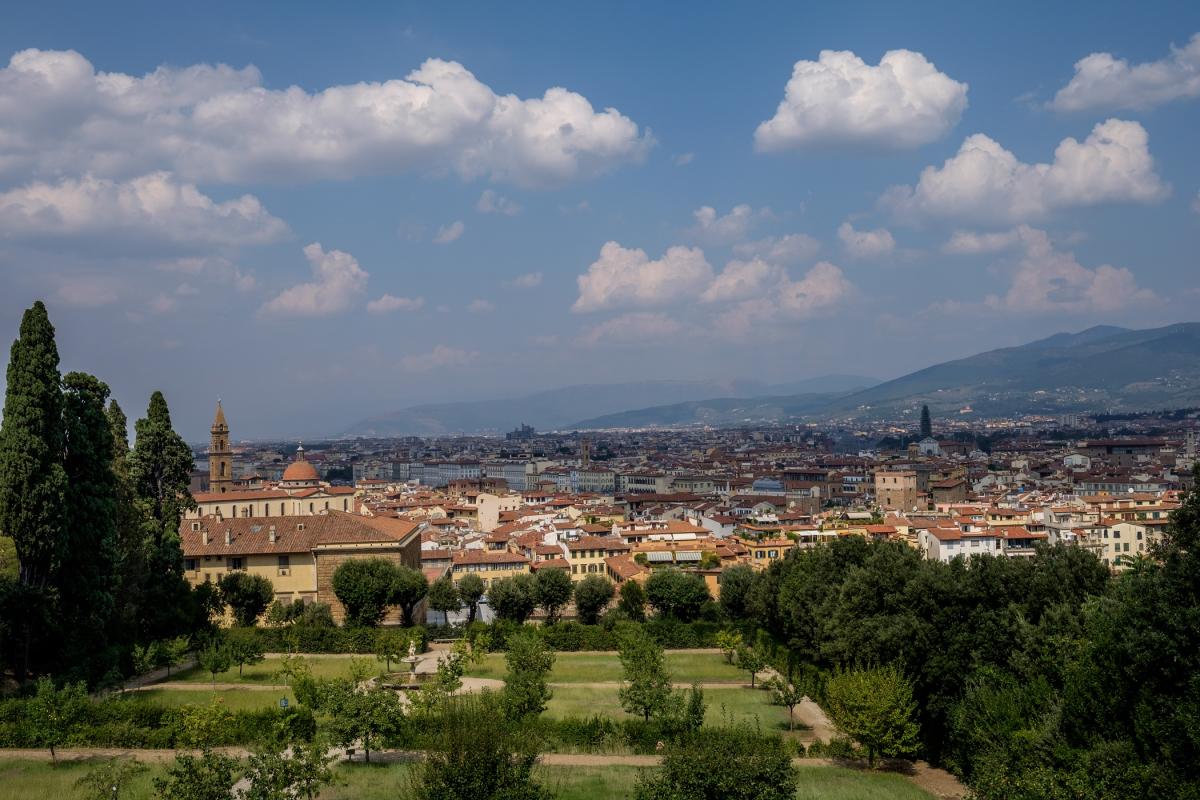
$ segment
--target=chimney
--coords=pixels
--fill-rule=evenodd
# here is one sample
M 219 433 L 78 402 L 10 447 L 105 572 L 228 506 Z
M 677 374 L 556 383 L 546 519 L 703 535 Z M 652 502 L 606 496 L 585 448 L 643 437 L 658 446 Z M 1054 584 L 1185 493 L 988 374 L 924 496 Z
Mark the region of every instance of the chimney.
M 209 533 L 206 527 L 202 532 L 202 544 L 206 547 L 209 543 Z
M 225 544 L 229 546 L 232 542 L 232 538 L 231 529 L 227 528 L 225 530 Z
M 277 539 L 276 527 L 272 524 L 269 528 L 269 539 L 270 543 L 274 544 Z

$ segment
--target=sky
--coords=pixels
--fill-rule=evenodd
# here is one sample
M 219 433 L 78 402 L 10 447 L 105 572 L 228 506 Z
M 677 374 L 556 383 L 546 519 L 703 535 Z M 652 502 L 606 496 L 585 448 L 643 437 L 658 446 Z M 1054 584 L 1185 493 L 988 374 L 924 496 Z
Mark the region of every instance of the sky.
M 951 358 L 1103 323 L 1142 328 L 1199 319 L 1200 287 L 1200 5 L 1193 3 L 988 4 L 628 3 L 40 3 L 9 10 L 0 29 L 0 331 L 14 337 L 24 308 L 44 298 L 57 329 L 63 368 L 98 374 L 133 418 L 156 388 L 167 394 L 177 428 L 193 441 L 204 437 L 220 396 L 236 438 L 333 435 L 363 417 L 420 403 L 509 397 L 566 385 L 668 379 L 786 382 L 838 372 L 890 378 Z

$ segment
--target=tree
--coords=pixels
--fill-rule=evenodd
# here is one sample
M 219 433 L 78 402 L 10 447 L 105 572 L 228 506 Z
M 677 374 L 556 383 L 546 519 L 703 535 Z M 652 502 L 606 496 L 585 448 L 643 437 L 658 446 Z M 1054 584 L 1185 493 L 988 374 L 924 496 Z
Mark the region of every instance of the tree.
M 510 719 L 517 720 L 541 714 L 552 697 L 552 693 L 547 685 L 547 678 L 554 665 L 555 655 L 546 645 L 541 636 L 531 631 L 524 631 L 508 637 L 506 657 L 507 672 L 502 697 L 503 706 Z
M 230 607 L 238 626 L 253 627 L 274 598 L 274 586 L 270 580 L 264 576 L 250 574 L 240 570 L 235 570 L 221 577 L 219 587 L 221 600 Z
M 923 405 L 921 410 L 920 429 L 920 434 L 922 439 L 928 438 L 932 438 L 932 424 L 930 411 L 928 405 Z
M 154 643 L 158 646 L 154 650 L 154 666 L 161 668 L 165 668 L 168 679 L 172 668 L 182 662 L 191 646 L 190 637 L 183 635 Z
M 215 690 L 216 675 L 228 671 L 232 665 L 232 656 L 228 647 L 222 642 L 218 640 L 213 640 L 199 651 L 197 655 L 197 661 L 201 669 L 210 673 L 212 677 L 212 682 Z
M 596 624 L 601 614 L 611 601 L 615 593 L 614 587 L 611 581 L 601 575 L 589 575 L 574 586 L 574 597 L 577 614 L 580 622 L 584 624 Z
M 698 575 L 673 568 L 667 568 L 653 572 L 646 581 L 645 592 L 648 601 L 662 616 L 669 617 L 685 622 L 690 622 L 698 616 L 703 605 L 711 599 L 703 579 Z
M 794 730 L 794 710 L 803 700 L 806 695 L 801 689 L 780 676 L 775 676 L 765 684 L 770 689 L 772 697 L 772 704 L 785 707 L 789 710 L 789 718 L 788 727 L 789 731 Z
M 319 744 L 310 746 L 294 741 L 286 750 L 278 747 L 268 747 L 250 755 L 245 776 L 248 786 L 239 793 L 238 800 L 311 800 L 319 794 L 320 788 L 332 782 L 334 776 L 331 766 L 336 757 L 329 756 Z
M 239 678 L 243 675 L 243 665 L 263 663 L 265 656 L 264 649 L 260 639 L 253 628 L 235 628 L 228 632 L 225 639 L 231 662 L 237 665 L 239 670 Z
M 740 668 L 750 673 L 751 681 L 751 688 L 755 688 L 756 675 L 767 667 L 767 662 L 764 656 L 758 649 L 753 647 L 744 646 L 737 649 L 737 661 Z
M 749 613 L 748 606 L 749 598 L 755 575 L 754 570 L 748 565 L 739 565 L 725 568 L 719 576 L 720 594 L 719 600 L 722 610 L 729 619 L 736 620 L 745 619 Z
M 450 577 L 444 576 L 430 584 L 428 594 L 428 604 L 431 609 L 443 614 L 446 622 L 449 623 L 449 613 L 458 611 L 462 605 L 459 593 Z
M 790 800 L 796 796 L 798 779 L 781 737 L 761 734 L 746 726 L 727 729 L 711 729 L 683 739 L 667 747 L 659 772 L 645 774 L 638 782 L 634 796 L 638 800 L 766 800 Z
M 618 609 L 630 619 L 636 622 L 644 621 L 645 615 L 646 596 L 643 587 L 637 580 L 627 580 L 620 585 Z
M 344 607 L 348 624 L 369 627 L 377 626 L 385 615 L 395 593 L 396 567 L 392 562 L 379 558 L 348 560 L 337 567 L 332 576 L 332 585 L 335 595 Z
M 173 765 L 167 769 L 166 774 L 153 780 L 157 795 L 161 800 L 229 800 L 236 780 L 237 760 L 225 755 L 206 749 L 198 756 L 179 752 Z
M 725 657 L 728 664 L 732 665 L 736 654 L 743 645 L 743 638 L 740 632 L 728 629 L 723 629 L 716 634 L 716 645 L 722 652 Z
M 136 494 L 129 467 L 128 423 L 127 418 L 116 400 L 112 398 L 106 410 L 113 450 L 112 461 L 115 507 L 115 559 L 113 580 L 115 612 L 112 621 L 115 639 L 126 641 L 137 638 L 141 633 L 139 625 L 143 617 L 143 592 L 147 579 L 149 552 L 147 532 L 148 527 L 145 504 Z
M 51 678 L 44 676 L 37 681 L 36 694 L 29 700 L 28 723 L 34 740 L 51 751 L 52 759 L 56 764 L 56 748 L 66 740 L 72 727 L 76 725 L 89 702 L 84 683 L 69 684 L 57 689 Z
M 564 570 L 548 568 L 538 570 L 535 579 L 535 592 L 537 605 L 543 608 L 546 613 L 546 624 L 553 624 L 558 618 L 563 608 L 570 602 L 572 595 L 572 583 L 569 575 Z
M 467 625 L 470 625 L 475 622 L 478 610 L 479 603 L 485 592 L 485 587 L 481 578 L 476 574 L 468 573 L 458 581 L 457 588 L 462 603 L 466 606 L 468 613 Z
M 521 624 L 525 622 L 537 606 L 537 596 L 535 579 L 531 575 L 522 574 L 513 577 L 494 579 L 488 592 L 489 604 L 498 618 Z
M 663 648 L 640 627 L 632 627 L 622 634 L 619 644 L 619 659 L 622 666 L 623 678 L 618 694 L 623 709 L 629 713 L 640 715 L 647 721 L 667 707 L 671 694 L 671 680 L 666 668 Z
M 429 585 L 424 575 L 420 570 L 403 565 L 396 566 L 390 603 L 399 606 L 402 618 L 402 624 L 406 627 L 411 627 L 414 623 L 414 609 L 428 593 Z
M 395 629 L 387 629 L 379 632 L 376 636 L 376 648 L 375 653 L 377 660 L 384 662 L 387 673 L 391 671 L 391 661 L 398 661 L 407 654 L 410 638 L 407 634 Z
M 119 757 L 107 760 L 96 766 L 78 780 L 75 785 L 83 794 L 84 800 L 119 800 L 127 787 L 135 778 L 148 770 L 147 766 L 136 761 L 132 758 Z
M 404 722 L 404 707 L 397 693 L 391 690 L 378 687 L 370 688 L 359 688 L 348 680 L 331 681 L 321 708 L 330 716 L 329 729 L 334 745 L 348 748 L 361 744 L 366 762 L 370 763 L 370 752 L 380 741 L 397 734 Z
M 915 705 L 911 686 L 898 667 L 888 666 L 868 669 L 838 671 L 828 681 L 825 688 L 825 709 L 840 731 L 858 742 L 867 750 L 869 764 L 873 769 L 877 755 L 889 758 L 911 754 L 917 749 L 919 728 L 914 719 Z

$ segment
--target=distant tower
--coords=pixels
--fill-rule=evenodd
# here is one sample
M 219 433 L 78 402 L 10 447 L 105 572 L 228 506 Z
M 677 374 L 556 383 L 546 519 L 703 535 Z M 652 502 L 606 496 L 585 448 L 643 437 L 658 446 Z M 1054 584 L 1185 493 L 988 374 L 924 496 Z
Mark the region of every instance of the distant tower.
M 232 466 L 232 453 L 229 448 L 229 429 L 220 399 L 218 401 L 214 421 L 210 430 L 211 436 L 209 454 L 209 487 L 211 492 L 222 493 L 229 492 L 233 485 Z
M 583 437 L 580 441 L 580 456 L 581 466 L 585 469 L 590 468 L 590 461 L 591 443 L 589 438 Z

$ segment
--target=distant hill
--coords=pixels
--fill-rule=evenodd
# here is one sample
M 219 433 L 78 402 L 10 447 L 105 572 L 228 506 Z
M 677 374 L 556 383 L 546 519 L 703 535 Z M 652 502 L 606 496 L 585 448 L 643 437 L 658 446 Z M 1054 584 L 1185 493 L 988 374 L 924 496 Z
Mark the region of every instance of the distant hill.
M 813 391 L 814 386 L 828 384 L 831 388 L 824 391 L 841 391 L 873 385 L 878 381 L 860 376 L 838 375 L 800 381 L 777 386 L 751 381 L 651 381 L 601 385 L 580 385 L 539 392 L 521 397 L 489 401 L 469 401 L 418 405 L 363 420 L 345 429 L 344 436 L 385 437 L 407 435 L 443 435 L 461 433 L 497 433 L 511 430 L 521 423 L 529 424 L 540 430 L 567 429 L 576 420 L 604 415 L 632 408 L 679 403 L 717 397 L 744 397 Z
M 932 366 L 899 378 L 850 392 L 836 385 L 807 385 L 797 393 L 750 398 L 726 397 L 648 407 L 584 419 L 571 426 L 581 428 L 667 427 L 700 424 L 723 426 L 778 421 L 797 421 L 844 417 L 867 418 L 917 412 L 922 404 L 928 404 L 935 413 L 998 416 L 1020 413 L 1052 413 L 1173 408 L 1200 405 L 1200 323 L 1184 323 L 1150 330 L 1133 330 L 1101 325 L 1078 333 L 1061 333 L 1017 347 L 999 349 Z

